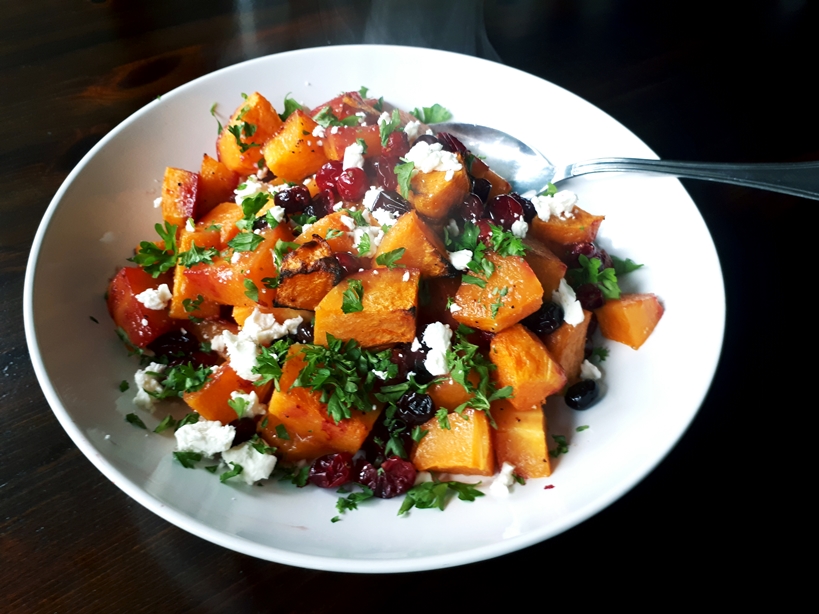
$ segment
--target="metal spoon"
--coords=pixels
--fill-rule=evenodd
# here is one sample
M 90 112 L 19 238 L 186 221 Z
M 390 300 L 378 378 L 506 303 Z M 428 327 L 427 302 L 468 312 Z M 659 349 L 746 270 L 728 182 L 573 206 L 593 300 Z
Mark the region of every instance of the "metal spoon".
M 493 170 L 508 180 L 520 194 L 529 195 L 542 192 L 549 182 L 557 184 L 567 179 L 590 173 L 618 171 L 645 172 L 712 181 L 762 189 L 819 200 L 819 162 L 745 164 L 681 162 L 624 158 L 599 158 L 579 162 L 556 168 L 543 154 L 507 133 L 482 125 L 449 122 L 434 125 L 435 132 L 447 132 L 458 138 L 474 154 L 487 157 Z

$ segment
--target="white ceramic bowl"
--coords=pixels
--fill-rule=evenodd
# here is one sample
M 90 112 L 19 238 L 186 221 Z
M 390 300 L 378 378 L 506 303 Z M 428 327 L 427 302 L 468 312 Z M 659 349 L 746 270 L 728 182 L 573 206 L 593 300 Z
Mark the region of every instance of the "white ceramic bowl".
M 355 572 L 398 572 L 451 566 L 493 557 L 531 545 L 570 528 L 610 504 L 651 471 L 682 435 L 701 403 L 713 377 L 722 343 L 725 304 L 721 273 L 713 242 L 697 209 L 678 181 L 669 178 L 606 174 L 572 181 L 583 209 L 606 215 L 599 241 L 616 254 L 647 264 L 624 281 L 626 290 L 655 292 L 667 309 L 654 334 L 638 352 L 609 341 L 611 353 L 603 365 L 607 390 L 604 399 L 587 412 L 573 412 L 552 401 L 547 409 L 551 433 L 567 435 L 571 451 L 557 460 L 552 478 L 518 486 L 508 498 L 484 497 L 472 503 L 453 500 L 445 511 L 413 510 L 407 517 L 395 517 L 401 500 L 372 500 L 334 524 L 336 493 L 272 482 L 259 489 L 239 483 L 223 485 L 209 472 L 185 469 L 172 459 L 173 437 L 143 432 L 123 420 L 132 410 L 133 390 L 120 394 L 117 383 L 132 378 L 136 365 L 116 338 L 103 298 L 108 281 L 140 240 L 152 237 L 160 214 L 153 206 L 166 165 L 197 171 L 203 152 L 214 154 L 216 123 L 208 111 L 215 102 L 224 119 L 241 102 L 240 93 L 257 90 L 278 106 L 288 92 L 311 107 L 359 85 L 405 109 L 440 103 L 453 111 L 455 121 L 492 125 L 532 143 L 557 164 L 598 156 L 656 157 L 644 143 L 612 118 L 571 93 L 538 78 L 495 63 L 436 50 L 383 46 L 352 46 L 309 49 L 260 58 L 210 74 L 168 93 L 125 120 L 89 152 L 64 182 L 48 208 L 33 244 L 25 285 L 25 322 L 27 339 L 36 373 L 53 411 L 75 443 L 102 472 L 131 497 L 174 524 L 217 544 L 267 560 L 311 568 Z M 151 429 L 158 418 L 141 415 Z

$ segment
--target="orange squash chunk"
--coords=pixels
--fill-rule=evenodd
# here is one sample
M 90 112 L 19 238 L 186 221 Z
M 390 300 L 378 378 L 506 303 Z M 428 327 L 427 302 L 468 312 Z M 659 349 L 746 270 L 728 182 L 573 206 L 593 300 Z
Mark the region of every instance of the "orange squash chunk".
M 282 127 L 282 120 L 269 101 L 255 91 L 236 110 L 219 136 L 217 142 L 218 159 L 229 169 L 245 176 L 255 173 L 259 170 L 258 163 L 262 157 L 262 146 Z M 230 130 L 240 130 L 239 141 Z
M 279 284 L 275 300 L 277 306 L 308 310 L 313 310 L 332 288 L 340 282 L 344 275 L 344 271 L 327 242 L 320 238 L 315 238 L 289 253 L 283 258 L 279 273 Z
M 361 447 L 381 411 L 380 407 L 370 412 L 351 411 L 352 417 L 336 423 L 327 413 L 327 404 L 321 402 L 321 391 L 312 391 L 308 388 L 292 386 L 305 364 L 302 358 L 302 344 L 294 344 L 290 349 L 283 367 L 278 390 L 274 391 L 269 406 L 269 413 L 279 420 L 285 427 L 291 439 L 295 436 L 311 441 L 319 448 L 330 451 L 340 451 L 354 453 Z
M 355 339 L 362 347 L 373 347 L 412 342 L 416 333 L 416 318 L 420 272 L 416 269 L 396 269 L 369 270 L 351 275 L 332 289 L 316 307 L 314 326 L 314 343 L 327 345 L 326 334 L 342 340 Z M 362 311 L 345 314 L 342 310 L 344 292 L 350 288 L 349 280 L 360 280 L 363 290 Z M 408 274 L 408 281 L 403 280 L 404 274 Z
M 488 164 L 476 157 L 471 158 L 471 165 L 469 169 L 471 175 L 476 178 L 483 178 L 490 182 L 491 188 L 487 200 L 493 198 L 498 195 L 507 194 L 513 190 L 511 184 L 502 177 L 490 169 Z
M 306 177 L 315 173 L 327 160 L 323 147 L 318 144 L 319 138 L 312 136 L 312 132 L 318 124 L 311 118 L 301 111 L 296 109 L 287 119 L 282 127 L 264 146 L 262 152 L 268 167 L 276 176 L 285 180 L 299 183 Z
M 473 475 L 494 475 L 495 461 L 489 422 L 484 412 L 467 409 L 460 415 L 456 413 L 448 414 L 450 429 L 441 428 L 438 419 L 434 417 L 420 428 L 429 432 L 413 448 L 410 459 L 418 471 L 431 471 Z
M 653 331 L 665 311 L 655 294 L 623 294 L 619 300 L 610 300 L 602 307 L 595 310 L 601 332 L 606 338 L 626 344 L 636 350 L 646 341 Z
M 168 317 L 167 310 L 154 310 L 146 308 L 135 296 L 150 288 L 155 289 L 164 283 L 170 287 L 172 280 L 171 273 L 166 273 L 155 279 L 140 267 L 123 267 L 109 283 L 107 295 L 107 307 L 115 325 L 123 330 L 132 344 L 138 347 L 145 347 L 156 338 L 169 331 L 178 324 Z
M 543 411 L 519 411 L 506 399 L 492 402 L 491 411 L 497 427 L 492 433 L 496 458 L 499 466 L 506 462 L 515 466 L 515 473 L 525 479 L 551 476 L 550 458 L 547 441 L 547 422 Z
M 278 241 L 293 242 L 293 236 L 289 225 L 280 222 L 275 228 L 262 230 L 260 234 L 264 239 L 254 251 L 248 252 L 239 252 L 239 256 L 233 265 L 240 275 L 252 281 L 258 291 L 258 303 L 268 307 L 272 307 L 276 298 L 276 290 L 266 287 L 264 279 L 276 277 L 278 270 L 273 258 L 273 251 Z M 244 284 L 244 279 L 240 279 L 240 283 Z M 232 304 L 249 304 L 245 302 Z
M 227 248 L 227 243 L 235 237 L 239 230 L 236 226 L 236 223 L 243 218 L 243 212 L 241 207 L 234 202 L 224 202 L 215 207 L 201 218 L 197 224 L 197 229 L 206 230 L 210 228 L 219 228 L 220 240 L 218 247 L 220 251 Z
M 167 167 L 164 175 L 161 194 L 161 204 L 163 219 L 179 228 L 185 225 L 187 218 L 197 218 L 197 196 L 199 188 L 199 174 L 177 168 Z
M 195 392 L 184 393 L 183 400 L 203 417 L 207 420 L 214 420 L 227 424 L 238 418 L 237 414 L 228 404 L 232 392 L 236 391 L 245 394 L 255 391 L 259 399 L 265 399 L 271 389 L 272 381 L 260 386 L 256 386 L 252 383 L 239 377 L 228 363 L 223 363 L 212 373 L 203 388 Z
M 200 217 L 221 203 L 232 200 L 233 195 L 239 179 L 239 175 L 228 168 L 221 162 L 205 154 L 201 166 L 199 177 L 199 185 L 197 213 Z
M 305 322 L 311 321 L 313 317 L 313 313 L 309 311 L 287 308 L 274 307 L 270 308 L 256 305 L 258 306 L 237 306 L 233 307 L 232 314 L 233 318 L 239 326 L 243 326 L 246 319 L 253 313 L 254 309 L 258 308 L 261 313 L 274 315 L 277 322 L 281 322 L 298 317 L 302 317 Z
M 563 369 L 570 385 L 575 383 L 579 380 L 580 369 L 584 359 L 586 335 L 591 321 L 592 313 L 584 309 L 584 321 L 575 326 L 565 323 L 552 333 L 543 336 L 543 340 L 552 357 L 558 362 Z
M 442 171 L 434 171 L 427 173 L 419 172 L 414 175 L 411 180 L 408 200 L 420 214 L 433 219 L 441 219 L 447 215 L 451 207 L 461 202 L 470 189 L 470 181 L 464 163 L 459 171 L 455 171 L 453 176 L 450 180 L 446 180 L 446 173 Z
M 174 275 L 173 295 L 170 302 L 169 311 L 170 318 L 181 319 L 197 318 L 204 319 L 219 317 L 219 306 L 216 302 L 206 299 L 197 293 L 192 292 L 184 273 L 185 267 L 181 265 L 176 265 Z M 190 250 L 193 245 L 202 248 L 219 248 L 220 238 L 219 232 L 215 231 L 198 230 L 191 232 L 183 227 L 177 242 L 180 253 Z
M 469 392 L 459 383 L 455 381 L 451 377 L 443 381 L 434 384 L 428 388 L 427 394 L 431 397 L 436 410 L 443 408 L 453 410 L 460 405 L 469 401 L 475 396 Z M 469 372 L 468 380 L 476 386 L 479 384 L 479 378 L 475 372 Z
M 551 356 L 542 341 L 525 327 L 517 324 L 495 335 L 491 342 L 489 355 L 490 359 L 497 368 L 495 374 L 498 388 L 511 386 L 513 392 L 509 400 L 516 409 L 523 411 L 540 409 L 548 396 L 561 390 L 566 385 L 566 377 L 561 367 Z
M 450 263 L 447 255 L 447 251 L 442 240 L 413 210 L 400 216 L 396 222 L 385 235 L 376 252 L 375 258 L 383 254 L 402 248 L 406 250 L 397 263 L 411 268 L 418 268 L 421 272 L 422 277 L 454 276 L 455 270 Z
M 353 251 L 353 238 L 350 233 L 350 229 L 341 221 L 343 217 L 350 217 L 343 211 L 336 211 L 320 219 L 309 227 L 307 231 L 303 231 L 295 240 L 296 243 L 303 244 L 309 241 L 313 240 L 314 236 L 318 236 L 327 241 L 334 253 Z M 330 239 L 326 236 L 331 233 Z
M 551 297 L 552 292 L 557 290 L 560 280 L 564 278 L 567 267 L 548 247 L 539 240 L 532 238 L 527 238 L 522 241 L 528 248 L 524 258 L 530 266 L 539 280 L 544 291 L 544 296 Z
M 359 139 L 364 141 L 366 146 L 364 154 L 364 158 L 372 158 L 380 156 L 382 151 L 380 131 L 378 124 L 364 126 L 339 126 L 334 133 L 331 127 L 325 128 L 325 137 L 322 139 L 325 153 L 329 160 L 343 160 L 345 149 Z
M 564 219 L 553 216 L 546 222 L 537 217 L 533 218 L 530 230 L 530 235 L 546 244 L 552 251 L 560 257 L 565 257 L 566 253 L 565 246 L 579 242 L 591 242 L 595 240 L 599 227 L 605 216 L 595 216 L 576 206 L 572 211 L 573 217 Z
M 289 462 L 294 462 L 302 460 L 311 460 L 337 451 L 322 438 L 309 433 L 305 435 L 289 431 L 283 422 L 275 414 L 268 413 L 258 426 L 258 433 L 268 444 L 278 449 L 277 455 L 283 460 Z M 280 437 L 277 429 L 283 429 L 287 434 L 287 439 Z
M 493 252 L 487 251 L 484 256 L 495 265 L 495 269 L 483 288 L 473 284 L 461 283 L 455 298 L 455 303 L 460 308 L 452 313 L 455 320 L 467 326 L 491 332 L 498 332 L 508 328 L 539 309 L 542 304 L 543 290 L 541 284 L 531 268 L 521 256 L 500 256 Z M 500 302 L 497 312 L 493 315 L 493 305 Z M 474 273 L 469 272 L 474 276 L 484 278 Z

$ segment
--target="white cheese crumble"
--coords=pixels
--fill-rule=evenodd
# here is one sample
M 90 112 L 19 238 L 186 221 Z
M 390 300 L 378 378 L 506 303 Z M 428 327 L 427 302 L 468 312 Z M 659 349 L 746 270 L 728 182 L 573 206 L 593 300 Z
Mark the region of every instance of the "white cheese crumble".
M 440 143 L 435 143 L 431 144 L 424 142 L 416 142 L 404 158 L 408 162 L 414 162 L 414 170 L 426 173 L 437 171 L 446 172 L 445 180 L 452 180 L 455 171 L 461 170 L 462 166 L 456 155 L 448 151 L 444 151 Z
M 368 226 L 366 227 L 356 227 L 353 231 L 353 246 L 359 250 L 359 255 L 365 257 L 370 257 L 374 255 L 384 236 L 384 232 L 380 227 L 372 226 Z M 360 248 L 361 240 L 364 235 L 368 235 L 370 240 L 369 249 L 366 253 L 361 253 Z
M 422 349 L 422 346 L 420 342 L 417 338 L 417 337 L 412 340 L 411 349 L 412 352 L 416 352 Z
M 518 219 L 513 222 L 511 229 L 512 234 L 516 237 L 520 238 L 524 238 L 527 236 L 529 225 L 524 219 Z
M 150 288 L 136 295 L 136 299 L 144 306 L 148 309 L 153 310 L 161 310 L 166 308 L 168 302 L 173 297 L 167 284 L 161 284 L 157 289 Z
M 584 360 L 581 365 L 580 372 L 580 378 L 583 380 L 598 380 L 602 378 L 602 374 L 600 370 L 593 364 L 588 360 Z
M 554 196 L 536 195 L 531 200 L 539 218 L 543 221 L 547 221 L 553 216 L 563 219 L 574 217 L 573 213 L 577 200 L 576 194 L 567 190 L 558 191 Z
M 257 344 L 266 345 L 277 339 L 281 338 L 285 336 L 295 334 L 303 319 L 300 315 L 293 318 L 287 319 L 282 323 L 278 322 L 273 314 L 264 314 L 256 307 L 251 314 L 245 321 L 239 336 L 251 340 Z
M 447 365 L 446 354 L 451 345 L 452 332 L 449 326 L 440 322 L 434 322 L 426 326 L 423 335 L 422 341 L 429 349 L 424 364 L 429 373 L 434 376 L 444 375 L 449 372 Z
M 410 278 L 410 274 L 409 271 L 405 271 L 402 277 L 402 281 L 404 282 L 408 282 Z
M 344 215 L 339 217 L 339 221 L 351 231 L 356 228 L 356 223 L 353 218 L 349 216 Z
M 225 452 L 231 447 L 235 434 L 235 427 L 228 425 L 223 425 L 218 421 L 200 420 L 198 422 L 185 425 L 176 430 L 177 451 L 199 453 L 206 457 L 212 457 L 216 454 Z
M 513 473 L 516 468 L 508 462 L 504 462 L 500 471 L 497 476 L 493 479 L 492 483 L 489 488 L 489 492 L 492 496 L 501 497 L 505 497 L 509 495 L 509 489 L 514 483 Z
M 450 236 L 455 237 L 459 236 L 460 230 L 457 223 L 454 219 L 450 219 L 446 227 L 449 232 Z
M 324 126 L 318 125 L 313 129 L 312 134 L 312 136 L 320 138 L 324 138 L 326 135 Z
M 405 132 L 409 141 L 411 142 L 417 139 L 421 132 L 421 121 L 409 121 L 404 128 L 404 132 Z
M 151 373 L 162 374 L 166 368 L 166 365 L 151 362 L 145 369 L 140 369 L 135 372 L 134 379 L 137 389 L 137 393 L 133 400 L 134 405 L 149 412 L 154 409 L 155 398 L 147 393 L 161 393 L 164 389 L 155 375 L 151 375 Z
M 251 485 L 260 480 L 268 478 L 275 467 L 277 460 L 275 456 L 258 452 L 248 441 L 240 445 L 223 452 L 222 459 L 226 462 L 232 465 L 237 464 L 242 467 L 242 472 L 238 475 L 246 484 Z
M 371 186 L 364 195 L 362 203 L 367 210 L 372 210 L 379 195 L 383 190 L 381 187 Z
M 342 209 L 343 205 L 343 202 L 338 202 L 333 205 L 332 208 L 333 211 L 336 212 Z
M 462 310 L 462 307 L 456 303 L 453 302 L 450 306 L 449 310 L 452 313 Z
M 194 222 L 192 218 L 187 218 L 185 225 L 185 229 L 190 232 L 194 232 L 195 230 L 195 226 Z
M 567 283 L 565 279 L 561 279 L 557 290 L 552 292 L 552 301 L 560 304 L 564 312 L 564 321 L 571 326 L 575 326 L 583 322 L 584 316 L 582 307 L 577 299 L 574 291 Z
M 385 226 L 389 227 L 393 226 L 396 222 L 399 215 L 398 212 L 394 212 L 384 209 L 377 209 L 372 211 L 372 216 L 381 226 Z
M 447 252 L 450 261 L 457 270 L 467 270 L 469 262 L 472 260 L 473 252 L 465 249 L 454 252 Z
M 391 116 L 388 112 L 384 111 L 379 117 L 377 121 L 377 125 L 381 126 L 386 123 L 387 123 L 391 120 Z
M 255 391 L 246 394 L 240 391 L 232 391 L 230 397 L 231 400 L 240 399 L 244 400 L 247 404 L 241 417 L 250 417 L 267 414 L 267 405 L 263 403 L 260 403 L 257 395 Z
M 162 204 L 162 198 L 161 196 L 154 199 L 153 203 L 153 207 L 155 208 L 159 208 Z
M 265 191 L 265 184 L 259 181 L 256 175 L 249 175 L 247 179 L 234 190 L 235 198 L 235 202 L 240 206 L 245 198 L 254 196 L 258 193 Z
M 373 374 L 377 377 L 382 380 L 386 380 L 387 378 L 387 371 L 373 370 Z
M 225 331 L 212 340 L 211 345 L 212 349 L 218 353 L 222 354 L 226 351 L 229 358 L 231 368 L 242 378 L 249 381 L 255 381 L 261 377 L 251 371 L 256 366 L 256 362 L 258 353 L 258 347 L 254 341 L 250 339 L 235 335 L 229 331 Z
M 284 208 L 277 205 L 275 205 L 267 211 L 271 214 L 270 215 L 278 222 L 281 222 L 284 218 L 286 212 Z
M 363 169 L 364 163 L 364 159 L 363 155 L 364 151 L 363 147 L 359 142 L 355 142 L 346 147 L 343 158 L 343 168 L 344 170 L 355 167 L 358 168 Z
M 339 127 L 337 126 L 333 126 L 332 128 L 331 126 L 330 133 L 333 134 L 337 134 L 339 130 Z
M 231 263 L 234 264 L 238 263 L 241 257 L 242 253 L 237 251 L 234 251 L 231 257 Z

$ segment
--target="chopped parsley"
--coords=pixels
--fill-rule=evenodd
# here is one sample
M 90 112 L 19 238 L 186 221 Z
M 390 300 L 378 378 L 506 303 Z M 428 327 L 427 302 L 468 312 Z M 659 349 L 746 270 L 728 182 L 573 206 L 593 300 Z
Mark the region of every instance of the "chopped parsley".
M 191 412 L 182 418 L 175 426 L 175 430 L 177 430 L 183 426 L 190 424 L 194 424 L 198 422 L 200 418 L 199 414 L 195 412 Z
M 246 398 L 239 397 L 235 397 L 237 398 L 232 398 L 227 401 L 228 406 L 232 408 L 236 413 L 238 418 L 242 418 L 247 410 L 249 403 Z
M 406 163 L 399 164 L 395 166 L 394 170 L 398 183 L 399 192 L 404 198 L 408 198 L 411 188 L 411 180 L 414 168 L 414 162 L 404 162 Z
M 356 138 L 356 142 L 362 149 L 362 155 L 366 154 L 367 152 L 368 147 L 366 141 L 362 138 Z
M 245 295 L 253 301 L 258 303 L 259 299 L 259 293 L 258 288 L 255 284 L 251 279 L 246 278 L 243 282 L 245 289 Z
M 144 423 L 135 413 L 128 413 L 125 417 L 125 421 L 139 428 L 144 429 L 148 429 Z
M 212 373 L 209 366 L 201 365 L 195 368 L 190 362 L 186 364 L 175 365 L 161 373 L 151 372 L 147 373 L 161 379 L 160 383 L 163 388 L 160 392 L 147 392 L 152 396 L 159 399 L 182 397 L 184 393 L 198 391 L 203 387 Z
M 362 99 L 366 98 L 369 90 L 369 88 L 365 86 L 361 86 L 358 92 Z
M 213 104 L 210 109 L 210 114 L 217 120 L 218 130 L 217 135 L 221 134 L 223 130 L 223 127 L 221 123 L 216 115 L 216 109 L 218 105 L 218 103 L 213 103 Z
M 407 492 L 404 500 L 398 512 L 399 516 L 404 514 L 414 507 L 421 509 L 428 509 L 435 508 L 444 511 L 447 500 L 447 495 L 451 493 L 457 493 L 458 499 L 471 502 L 485 494 L 475 488 L 481 483 L 472 484 L 453 481 L 443 482 L 434 480 L 430 482 L 424 482 L 413 487 Z
M 568 445 L 565 436 L 561 435 L 551 435 L 556 444 L 556 448 L 549 452 L 550 456 L 556 458 L 562 454 L 567 454 L 569 451 Z
M 280 424 L 275 427 L 276 435 L 279 438 L 283 440 L 290 440 L 290 437 L 284 425 Z
M 190 268 L 198 264 L 213 264 L 213 258 L 219 253 L 216 248 L 210 247 L 201 248 L 194 243 L 192 243 L 191 248 L 187 251 L 180 253 L 178 261 L 180 265 Z
M 220 476 L 220 480 L 223 484 L 228 480 L 239 475 L 243 472 L 243 467 L 238 463 L 231 463 L 232 467 L 229 471 L 223 472 Z
M 313 117 L 314 121 L 323 127 L 336 126 L 356 126 L 359 122 L 359 118 L 355 114 L 341 120 L 336 117 L 329 106 L 325 106 L 317 113 Z
M 590 360 L 595 360 L 601 362 L 605 361 L 609 354 L 609 350 L 604 347 L 596 347 L 592 349 Z
M 173 455 L 185 469 L 195 469 L 195 463 L 201 461 L 202 457 L 201 453 L 194 452 L 174 451 Z
M 289 348 L 294 342 L 292 338 L 288 336 L 277 340 L 269 347 L 261 347 L 261 354 L 257 357 L 256 364 L 253 368 L 252 372 L 261 376 L 255 383 L 256 386 L 260 386 L 272 380 L 277 390 L 279 389 L 279 380 L 282 374 L 282 367 L 286 359 Z
M 405 265 L 397 264 L 406 251 L 406 249 L 402 247 L 379 255 L 376 259 L 376 263 L 379 265 L 386 266 L 389 270 L 397 267 L 406 268 Z
M 582 432 L 588 429 L 590 427 L 587 425 L 582 425 L 575 428 L 576 432 Z
M 119 388 L 120 392 L 124 392 L 128 390 L 130 386 L 129 382 L 125 380 L 122 380 L 119 385 Z
M 183 307 L 186 313 L 190 313 L 199 309 L 202 304 L 204 300 L 204 295 L 198 294 L 196 299 L 187 298 L 182 300 Z
M 444 122 L 452 118 L 451 112 L 444 107 L 437 103 L 436 103 L 429 107 L 416 108 L 410 113 L 423 123 L 430 124 Z
M 394 108 L 390 119 L 383 122 L 378 122 L 382 148 L 386 146 L 390 135 L 394 132 L 401 130 L 401 118 L 398 110 Z
M 264 192 L 260 192 L 252 196 L 245 197 L 242 201 L 241 206 L 243 214 L 243 218 L 235 223 L 236 227 L 242 230 L 251 230 L 259 211 L 267 204 L 270 199 L 270 195 Z
M 340 496 L 336 504 L 336 509 L 342 514 L 346 512 L 358 509 L 358 504 L 374 497 L 373 491 L 368 487 L 361 484 L 357 484 L 362 490 L 362 492 L 353 492 L 347 495 L 347 497 Z M 337 520 L 333 520 L 333 522 L 337 522 Z M 339 518 L 337 515 L 335 518 Z
M 241 232 L 228 242 L 228 246 L 237 252 L 252 252 L 263 242 L 264 238 L 260 235 L 250 232 Z
M 176 426 L 176 421 L 171 415 L 167 415 L 157 426 L 154 430 L 155 433 L 160 433 L 168 429 Z
M 363 286 L 361 281 L 356 279 L 350 279 L 348 282 L 348 286 L 343 294 L 342 311 L 346 314 L 363 311 L 364 307 L 362 301 L 364 294 Z
M 136 263 L 155 278 L 175 266 L 178 258 L 178 250 L 176 242 L 176 232 L 178 227 L 166 221 L 163 226 L 159 224 L 155 224 L 155 230 L 164 243 L 164 247 L 160 248 L 154 243 L 147 241 L 140 242 L 138 254 L 128 260 Z
M 284 99 L 284 109 L 283 113 L 278 114 L 283 121 L 287 119 L 291 114 L 297 110 L 308 111 L 308 109 L 299 103 L 293 98 L 289 92 Z

